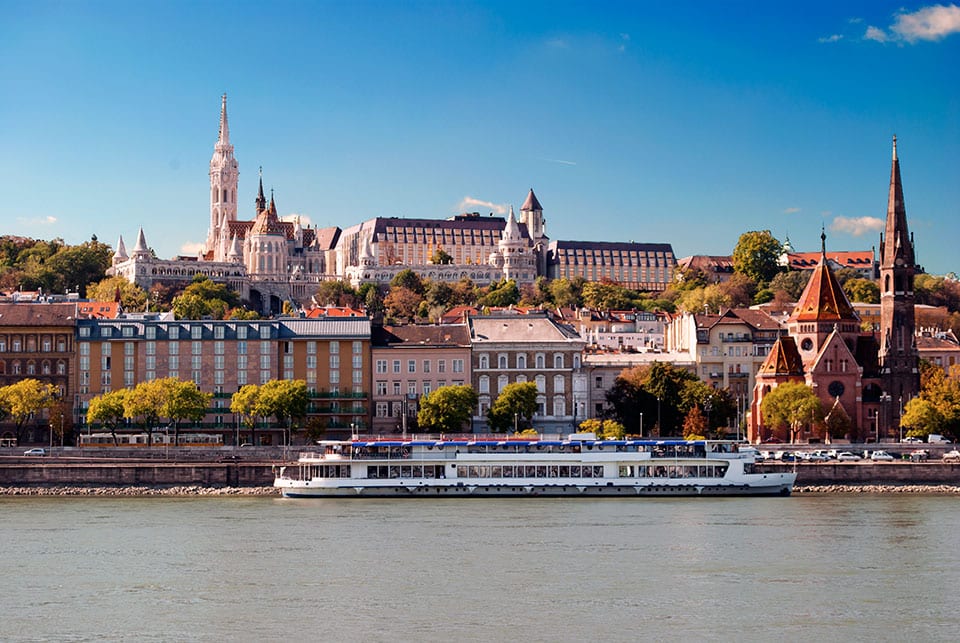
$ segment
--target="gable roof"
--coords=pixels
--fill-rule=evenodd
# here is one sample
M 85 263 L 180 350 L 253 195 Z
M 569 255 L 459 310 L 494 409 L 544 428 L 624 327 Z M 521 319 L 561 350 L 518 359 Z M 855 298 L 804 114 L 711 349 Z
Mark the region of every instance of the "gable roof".
M 795 338 L 791 336 L 781 336 L 773 345 L 770 352 L 760 367 L 758 373 L 760 375 L 779 375 L 804 376 L 804 371 L 803 363 L 796 344 Z
M 796 307 L 791 315 L 790 320 L 802 322 L 806 321 L 821 322 L 860 321 L 834 274 L 827 264 L 825 251 L 822 251 L 820 261 L 814 270 L 804 290 Z

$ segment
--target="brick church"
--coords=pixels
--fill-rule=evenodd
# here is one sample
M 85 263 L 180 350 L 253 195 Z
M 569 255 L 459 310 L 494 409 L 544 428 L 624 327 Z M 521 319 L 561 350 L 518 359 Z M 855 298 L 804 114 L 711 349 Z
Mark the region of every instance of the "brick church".
M 813 389 L 823 404 L 825 417 L 845 414 L 849 428 L 848 438 L 855 441 L 877 440 L 898 435 L 900 418 L 906 403 L 920 392 L 919 359 L 915 337 L 913 276 L 921 269 L 916 265 L 913 239 L 908 231 L 895 136 L 885 229 L 880 241 L 881 324 L 879 334 L 861 331 L 861 321 L 842 289 L 827 260 L 826 235 L 822 233 L 820 259 L 787 323 L 787 333 L 776 342 L 757 373 L 747 434 L 752 443 L 774 438 L 804 441 L 822 436 L 821 430 L 810 422 L 795 436 L 791 436 L 782 428 L 766 426 L 760 408 L 765 395 L 780 385 L 789 382 L 805 383 Z

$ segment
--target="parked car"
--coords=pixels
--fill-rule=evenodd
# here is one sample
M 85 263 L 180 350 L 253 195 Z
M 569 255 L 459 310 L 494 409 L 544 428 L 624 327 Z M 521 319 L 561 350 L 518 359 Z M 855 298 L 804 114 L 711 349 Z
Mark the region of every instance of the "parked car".
M 914 444 L 923 443 L 923 440 L 919 438 L 915 437 L 906 437 L 901 440 L 902 443 Z
M 25 451 L 23 455 L 26 456 L 46 456 L 46 451 L 42 448 L 32 448 Z
M 824 451 L 816 450 L 808 453 L 805 459 L 811 462 L 824 462 L 830 460 L 830 457 Z
M 916 462 L 927 460 L 929 456 L 929 452 L 924 449 L 918 449 L 910 452 L 910 460 Z
M 856 454 L 846 451 L 837 454 L 836 459 L 839 461 L 860 461 L 862 458 Z
M 870 457 L 871 461 L 893 461 L 894 457 L 890 454 L 885 451 L 881 450 L 877 450 L 872 453 Z
M 944 461 L 960 461 L 960 450 L 954 449 L 941 456 Z

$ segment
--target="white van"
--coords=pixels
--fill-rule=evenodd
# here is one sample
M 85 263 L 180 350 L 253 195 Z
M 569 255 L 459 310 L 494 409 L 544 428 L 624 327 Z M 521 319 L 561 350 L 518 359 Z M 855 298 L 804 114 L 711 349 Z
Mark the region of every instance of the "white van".
M 940 434 L 928 434 L 928 443 L 933 444 L 951 444 L 950 440 L 945 438 Z

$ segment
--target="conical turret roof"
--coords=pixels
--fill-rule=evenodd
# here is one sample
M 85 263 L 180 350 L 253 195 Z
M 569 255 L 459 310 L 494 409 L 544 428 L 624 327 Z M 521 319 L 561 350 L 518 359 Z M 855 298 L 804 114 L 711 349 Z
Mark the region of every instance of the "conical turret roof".
M 127 259 L 128 255 L 125 246 L 122 235 L 120 235 L 118 241 L 116 250 L 113 256 L 114 259 L 123 260 Z
M 521 207 L 521 211 L 542 211 L 542 207 L 539 202 L 531 187 L 528 194 L 526 199 Z
M 821 233 L 822 249 L 820 260 L 813 272 L 790 318 L 791 321 L 835 322 L 846 321 L 859 321 L 858 317 L 834 274 L 828 265 L 825 252 L 825 241 L 826 235 Z

